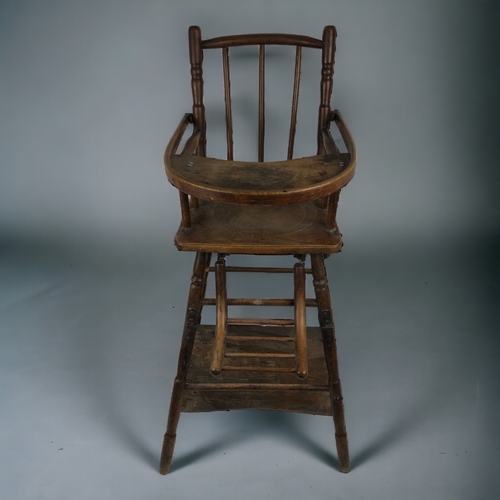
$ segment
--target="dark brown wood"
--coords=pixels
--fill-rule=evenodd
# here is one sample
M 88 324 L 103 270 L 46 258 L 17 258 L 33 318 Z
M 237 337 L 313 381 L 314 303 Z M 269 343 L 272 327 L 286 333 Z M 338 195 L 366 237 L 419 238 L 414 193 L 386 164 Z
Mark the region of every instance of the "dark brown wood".
M 200 321 L 201 309 L 201 302 L 205 288 L 205 283 L 207 278 L 207 274 L 205 270 L 208 264 L 208 254 L 199 252 L 196 257 L 193 270 L 184 327 L 183 335 L 179 357 L 177 375 L 174 384 L 169 413 L 167 426 L 167 430 L 165 434 L 160 462 L 160 473 L 164 475 L 168 473 L 171 463 L 176 437 L 176 432 L 181 410 L 181 400 L 194 343 L 196 331 Z
M 167 474 L 171 464 L 180 413 L 248 409 L 267 409 L 333 416 L 337 449 L 341 472 L 349 472 L 349 455 L 330 295 L 324 260 L 327 255 L 340 251 L 343 243 L 335 220 L 340 190 L 353 178 L 358 155 L 352 136 L 340 113 L 330 107 L 332 91 L 336 31 L 332 25 L 324 29 L 322 40 L 304 36 L 275 34 L 236 35 L 202 40 L 200 27 L 189 28 L 189 48 L 193 110 L 182 118 L 165 151 L 164 162 L 168 179 L 180 192 L 182 220 L 174 242 L 180 250 L 196 252 L 178 365 L 160 463 L 160 473 Z M 229 47 L 255 44 L 259 52 L 258 162 L 234 162 Z M 265 124 L 265 46 L 275 44 L 296 46 L 295 65 L 287 161 L 264 162 Z M 303 47 L 321 49 L 321 74 L 316 156 L 292 160 L 295 140 Z M 222 54 L 227 150 L 227 160 L 206 158 L 206 134 L 203 73 L 203 53 L 204 49 L 222 49 Z M 226 272 L 293 273 L 294 299 L 227 298 Z M 225 260 L 229 254 L 272 255 L 290 255 L 300 259 L 293 267 L 261 267 L 227 266 Z M 228 306 L 294 306 L 294 319 L 228 318 Z M 203 306 L 215 305 L 216 325 L 200 325 Z M 332 121 L 337 125 L 348 153 L 340 153 L 329 130 Z M 319 328 L 307 327 L 306 307 L 318 308 Z M 210 271 L 215 273 L 215 298 L 205 298 Z M 312 273 L 315 299 L 306 299 L 306 277 Z M 192 130 L 181 153 L 177 152 L 187 128 L 192 124 Z M 215 267 L 210 267 L 211 253 L 219 254 Z M 304 267 L 308 254 L 311 260 L 311 268 Z
M 349 472 L 350 465 L 347 436 L 344 413 L 343 399 L 338 364 L 335 333 L 327 275 L 323 255 L 311 255 L 311 263 L 313 271 L 313 282 L 316 296 L 318 303 L 318 316 L 323 339 L 324 349 L 329 381 L 330 394 L 333 411 L 333 417 L 336 431 L 335 433 L 338 457 L 341 471 L 345 473 Z
M 224 89 L 226 120 L 226 131 L 227 153 L 227 160 L 233 160 L 233 131 L 232 116 L 231 93 L 229 63 L 229 48 L 225 46 L 222 50 L 223 58 Z
M 246 298 L 230 298 L 226 300 L 228 306 L 259 306 L 257 307 L 266 306 L 278 307 L 289 306 L 294 306 L 294 299 L 268 299 Z M 216 305 L 216 298 L 207 298 L 203 300 L 203 305 Z M 315 299 L 306 299 L 305 302 L 306 307 L 316 307 L 317 303 Z
M 228 320 L 226 280 L 225 263 L 224 257 L 220 256 L 215 265 L 216 287 L 216 320 L 215 341 L 213 357 L 211 368 L 211 373 L 214 375 L 218 375 L 222 372 L 222 367 L 225 351 L 225 346 Z
M 176 152 L 183 137 L 183 135 L 188 126 L 193 120 L 193 115 L 190 113 L 186 113 L 181 120 L 170 140 L 165 151 L 164 161 L 166 167 L 170 159 Z
M 190 228 L 180 228 L 176 234 L 174 242 L 178 249 L 186 251 L 205 251 L 230 254 L 279 255 L 293 255 L 299 253 L 314 253 L 331 254 L 341 250 L 342 240 L 337 227 L 330 231 L 326 227 L 326 212 L 312 202 L 293 205 L 287 207 L 273 206 L 227 205 L 201 201 L 199 208 L 192 212 L 192 224 Z
M 258 161 L 263 163 L 264 159 L 264 150 L 265 128 L 265 45 L 259 45 L 259 119 L 258 142 Z
M 326 153 L 329 154 L 339 155 L 340 153 L 333 139 L 329 130 L 325 128 L 321 129 L 323 147 Z
M 189 50 L 191 69 L 191 84 L 193 100 L 193 120 L 195 127 L 201 131 L 197 151 L 200 156 L 206 156 L 206 134 L 205 111 L 205 107 L 203 103 L 203 89 L 204 85 L 202 64 L 203 60 L 203 55 L 201 43 L 201 31 L 199 27 L 192 25 L 189 29 Z
M 300 81 L 301 70 L 302 52 L 302 47 L 297 45 L 296 50 L 295 70 L 294 81 L 291 116 L 289 137 L 288 152 L 287 159 L 290 160 L 293 158 L 294 141 L 295 140 L 297 117 L 297 112 L 299 95 Z
M 332 113 L 331 117 L 331 121 L 335 121 L 336 124 L 340 132 L 349 154 L 349 161 L 352 166 L 354 175 L 354 169 L 356 165 L 357 161 L 357 152 L 354 141 L 352 135 L 339 110 L 335 109 Z
M 237 161 L 230 161 L 194 156 L 188 157 L 175 155 L 168 161 L 166 171 L 170 182 L 178 189 L 202 199 L 226 203 L 249 204 L 287 205 L 316 199 L 341 189 L 351 180 L 354 174 L 354 165 L 349 160 L 349 155 L 328 155 L 300 158 L 287 161 L 252 163 Z
M 306 378 L 308 373 L 307 351 L 306 324 L 306 306 L 305 301 L 306 297 L 305 282 L 305 267 L 303 262 L 297 262 L 294 267 L 294 316 L 296 343 L 296 373 L 299 378 Z
M 327 229 L 334 229 L 336 224 L 336 217 L 339 198 L 340 190 L 328 196 L 328 207 L 327 220 L 326 225 Z
M 195 152 L 198 147 L 199 141 L 201 136 L 201 132 L 200 129 L 195 129 L 193 133 L 189 139 L 187 141 L 181 153 L 181 155 L 188 156 L 192 156 Z
M 322 48 L 323 44 L 321 40 L 306 36 L 285 34 L 248 34 L 244 35 L 233 35 L 220 37 L 204 40 L 201 45 L 205 49 L 215 49 L 219 48 L 249 45 L 290 45 L 313 48 Z
M 251 325 L 274 326 L 287 326 L 294 325 L 294 320 L 282 319 L 272 319 L 250 318 L 228 318 L 228 324 L 233 325 Z
M 226 355 L 228 357 L 247 357 L 258 358 L 262 357 L 275 358 L 295 358 L 295 355 L 291 353 L 264 353 L 260 352 L 258 353 L 236 352 L 227 352 Z
M 273 362 L 275 367 L 286 369 L 288 371 L 263 371 L 225 370 L 216 378 L 209 374 L 209 367 L 214 343 L 214 327 L 200 326 L 197 335 L 191 363 L 182 402 L 182 411 L 191 412 L 239 409 L 261 409 L 278 410 L 323 415 L 332 415 L 331 403 L 329 398 L 328 379 L 319 328 L 308 328 L 309 376 L 304 380 L 296 378 L 293 365 L 293 358 L 276 358 L 272 360 L 261 360 L 263 368 L 265 363 Z M 271 333 L 284 336 L 279 338 L 287 338 L 292 341 L 289 346 L 279 342 L 254 340 L 261 338 L 252 336 L 253 331 L 263 329 L 259 327 L 243 327 L 231 326 L 227 340 L 234 338 L 239 341 L 243 338 L 249 338 L 244 344 L 246 350 L 260 352 L 275 349 L 280 346 L 294 357 L 293 328 L 273 328 Z M 255 359 L 239 358 L 231 361 L 240 362 L 242 366 L 255 363 Z
M 240 272 L 263 273 L 269 273 L 276 274 L 287 273 L 294 274 L 294 268 L 262 267 L 255 267 L 233 266 L 226 266 L 226 272 Z M 313 272 L 309 267 L 305 269 L 306 274 L 310 274 Z M 210 268 L 209 271 L 215 271 L 215 268 Z
M 182 217 L 181 223 L 182 227 L 187 228 L 191 227 L 191 220 L 189 203 L 189 199 L 188 195 L 187 195 L 181 191 L 179 191 L 180 200 Z
M 239 342 L 242 341 L 250 341 L 283 342 L 295 342 L 295 339 L 291 337 L 280 337 L 266 336 L 262 335 L 260 336 L 251 336 L 239 337 L 237 338 L 233 336 L 227 336 L 227 340 L 234 340 Z
M 331 111 L 330 104 L 333 86 L 334 59 L 335 51 L 335 45 L 336 31 L 334 26 L 325 26 L 323 33 L 322 62 L 320 93 L 320 103 L 318 121 L 318 154 L 325 154 L 322 137 L 322 130 L 328 126 L 330 119 L 330 115 Z

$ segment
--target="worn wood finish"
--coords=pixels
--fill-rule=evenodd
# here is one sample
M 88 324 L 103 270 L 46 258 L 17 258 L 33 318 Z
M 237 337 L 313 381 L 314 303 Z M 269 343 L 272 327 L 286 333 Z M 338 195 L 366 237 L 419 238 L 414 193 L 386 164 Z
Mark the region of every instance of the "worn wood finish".
M 351 180 L 354 174 L 354 166 L 349 160 L 348 154 L 330 155 L 324 155 L 283 161 L 256 163 L 223 160 L 194 156 L 190 157 L 175 155 L 168 164 L 167 173 L 170 182 L 178 189 L 202 199 L 225 203 L 246 204 L 288 205 L 316 199 L 334 192 L 343 187 Z
M 330 119 L 331 108 L 330 105 L 333 86 L 334 59 L 335 51 L 336 28 L 332 26 L 326 26 L 323 33 L 321 82 L 320 85 L 320 102 L 318 118 L 318 154 L 325 154 L 322 137 L 322 130 L 328 127 Z
M 311 262 L 313 273 L 313 281 L 317 302 L 318 300 L 318 316 L 323 339 L 324 350 L 329 380 L 330 395 L 332 405 L 337 449 L 341 472 L 348 473 L 350 466 L 346 427 L 345 422 L 343 400 L 338 364 L 335 333 L 328 282 L 323 255 L 311 255 Z
M 272 267 L 255 267 L 233 266 L 226 266 L 226 272 L 240 272 L 263 273 L 267 273 L 278 274 L 287 273 L 294 274 L 294 268 Z M 305 270 L 306 274 L 311 274 L 313 269 L 306 268 Z M 210 271 L 215 271 L 215 268 L 210 268 Z
M 308 373 L 307 349 L 306 326 L 306 296 L 305 267 L 303 262 L 297 262 L 294 267 L 294 317 L 296 337 L 296 370 L 298 378 L 306 378 Z
M 256 306 L 260 307 L 265 306 L 279 307 L 288 306 L 294 306 L 294 299 L 272 299 L 250 298 L 230 298 L 226 300 L 228 306 Z M 305 302 L 306 307 L 316 307 L 318 302 L 314 299 L 306 299 Z M 207 298 L 202 301 L 203 305 L 216 305 L 216 298 Z
M 265 45 L 261 44 L 259 47 L 259 118 L 258 141 L 258 162 L 264 162 L 264 150 L 265 128 Z
M 333 416 L 337 449 L 341 471 L 349 472 L 349 455 L 329 289 L 324 262 L 325 256 L 340 251 L 342 243 L 336 220 L 340 190 L 353 178 L 357 155 L 352 135 L 338 110 L 331 111 L 336 30 L 333 26 L 326 26 L 321 39 L 295 35 L 273 34 L 235 35 L 202 40 L 200 28 L 194 26 L 189 29 L 189 50 L 193 104 L 192 113 L 185 114 L 167 146 L 164 157 L 165 168 L 169 181 L 179 189 L 182 219 L 174 242 L 180 250 L 196 252 L 177 372 L 173 390 L 160 464 L 160 472 L 165 475 L 170 468 L 180 413 L 248 409 L 267 409 Z M 265 124 L 265 59 L 266 45 L 295 45 L 295 65 L 287 160 L 279 162 L 264 162 Z M 252 45 L 258 47 L 258 162 L 234 161 L 229 47 Z M 303 49 L 320 49 L 322 54 L 316 156 L 292 159 L 295 141 Z M 227 160 L 207 158 L 205 111 L 203 96 L 203 50 L 222 49 L 222 58 L 226 125 Z M 227 298 L 226 272 L 293 273 L 293 299 Z M 227 266 L 224 258 L 231 254 L 290 255 L 300 259 L 293 267 L 259 267 Z M 294 306 L 294 319 L 228 317 L 228 306 Z M 216 325 L 201 325 L 201 314 L 204 306 L 215 306 Z M 329 130 L 332 123 L 337 125 L 348 153 L 340 153 Z M 306 307 L 317 307 L 320 328 L 307 328 Z M 209 275 L 215 273 L 215 298 L 205 298 Z M 315 298 L 306 298 L 306 276 L 312 274 Z M 181 152 L 177 151 L 189 126 L 192 130 Z M 214 267 L 210 267 L 211 253 L 219 254 Z M 310 269 L 304 266 L 308 254 L 311 260 Z
M 220 37 L 204 40 L 202 44 L 203 49 L 216 49 L 225 47 L 229 47 L 251 45 L 289 45 L 313 48 L 322 48 L 324 43 L 320 40 L 312 37 L 298 35 L 282 34 L 247 34 L 243 35 L 233 35 Z
M 181 410 L 181 400 L 195 339 L 196 330 L 200 321 L 201 313 L 201 303 L 206 286 L 207 275 L 206 269 L 209 264 L 209 254 L 199 252 L 196 257 L 193 270 L 186 314 L 183 334 L 178 364 L 178 369 L 172 394 L 167 426 L 167 430 L 165 434 L 160 462 L 160 473 L 164 475 L 168 473 L 171 463 L 176 437 L 176 432 Z
M 340 190 L 339 190 L 334 193 L 330 194 L 328 198 L 328 208 L 326 224 L 326 229 L 332 229 L 335 227 L 338 204 L 339 200 Z
M 210 363 L 214 341 L 214 328 L 203 324 L 198 330 L 191 363 L 187 378 L 186 387 L 181 404 L 183 412 L 218 411 L 242 409 L 262 409 L 288 411 L 321 415 L 332 415 L 332 411 L 327 381 L 328 379 L 319 328 L 308 328 L 308 348 L 310 369 L 308 378 L 304 380 L 298 379 L 294 372 L 293 361 L 294 355 L 293 328 L 274 328 L 269 333 L 258 326 L 249 331 L 247 327 L 230 326 L 228 340 L 233 339 L 228 348 L 233 348 L 243 338 L 247 339 L 244 350 L 257 353 L 272 351 L 278 354 L 289 353 L 291 357 L 279 357 L 261 361 L 263 368 L 268 367 L 270 363 L 287 371 L 266 371 L 224 370 L 219 377 L 210 376 L 208 368 Z M 265 335 L 278 335 L 278 339 L 289 339 L 289 343 L 255 340 L 263 337 L 252 335 L 256 332 Z M 232 359 L 231 362 L 239 362 L 241 367 L 255 363 L 255 359 Z
M 199 156 L 206 156 L 206 134 L 205 107 L 203 103 L 203 93 L 204 89 L 202 61 L 203 63 L 203 54 L 201 44 L 201 31 L 199 27 L 192 25 L 189 29 L 189 52 L 191 68 L 191 84 L 193 100 L 193 124 L 201 131 L 197 150 Z
M 230 73 L 229 66 L 229 48 L 225 46 L 222 50 L 223 58 L 224 91 L 225 102 L 226 124 L 227 159 L 228 160 L 233 160 L 233 129 L 232 116 L 231 93 Z
M 299 96 L 300 80 L 301 72 L 302 50 L 302 46 L 297 46 L 296 51 L 295 68 L 294 81 L 291 116 L 290 125 L 289 138 L 287 160 L 291 160 L 293 157 L 294 144 L 296 131 L 297 117 L 298 102 Z
M 224 370 L 219 376 L 215 377 L 210 373 L 210 369 L 215 339 L 215 326 L 202 324 L 198 327 L 196 341 L 186 382 L 189 387 L 199 384 L 213 388 L 225 389 L 226 385 L 247 383 L 246 388 L 261 388 L 261 384 L 266 384 L 266 389 L 275 388 L 277 384 L 282 390 L 286 389 L 286 384 L 292 384 L 296 389 L 305 390 L 313 388 L 329 391 L 328 376 L 323 349 L 321 331 L 319 327 L 307 327 L 307 346 L 309 367 L 307 379 L 299 379 L 294 372 L 295 368 L 295 330 L 293 326 L 281 326 L 267 327 L 255 325 L 251 326 L 229 325 L 226 340 L 226 352 L 235 352 L 285 354 L 292 354 L 291 358 L 255 358 L 235 357 L 231 358 L 231 363 L 235 366 L 247 366 L 254 365 L 270 368 L 290 368 L 292 372 L 282 373 L 260 373 L 254 372 L 247 375 Z
M 181 222 L 182 227 L 186 228 L 190 228 L 191 226 L 191 219 L 190 212 L 189 199 L 188 195 L 184 193 L 181 191 L 179 191 L 180 200 L 182 217 Z
M 195 129 L 192 134 L 187 141 L 181 153 L 181 155 L 186 156 L 192 156 L 198 148 L 199 143 L 201 135 L 201 130 L 199 129 Z
M 216 291 L 216 325 L 215 342 L 211 372 L 215 375 L 219 375 L 222 369 L 222 364 L 225 352 L 225 344 L 228 320 L 227 297 L 225 263 L 224 257 L 220 256 L 215 265 Z
M 192 223 L 190 228 L 181 227 L 176 234 L 174 242 L 179 250 L 190 251 L 205 251 L 230 254 L 280 255 L 292 255 L 302 253 L 318 253 L 331 254 L 341 250 L 342 240 L 337 225 L 331 231 L 326 228 L 326 211 L 322 210 L 313 202 L 293 205 L 288 207 L 276 206 L 257 206 L 217 204 L 200 200 L 199 208 L 192 211 Z

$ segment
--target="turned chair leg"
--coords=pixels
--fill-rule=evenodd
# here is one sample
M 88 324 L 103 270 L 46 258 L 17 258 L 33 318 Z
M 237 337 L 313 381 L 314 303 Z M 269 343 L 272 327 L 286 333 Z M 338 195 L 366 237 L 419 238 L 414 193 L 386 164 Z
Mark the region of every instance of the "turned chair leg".
M 179 420 L 181 409 L 181 398 L 185 384 L 187 371 L 193 347 L 196 330 L 201 318 L 202 302 L 206 288 L 206 283 L 208 275 L 208 270 L 211 254 L 202 252 L 198 252 L 196 256 L 190 288 L 181 346 L 179 357 L 177 376 L 174 383 L 168 419 L 167 428 L 164 438 L 163 446 L 160 461 L 160 472 L 163 476 L 168 473 L 170 468 L 176 439 L 176 431 Z
M 344 413 L 343 399 L 338 367 L 336 343 L 332 309 L 326 270 L 323 256 L 318 254 L 312 254 L 311 258 L 313 281 L 318 307 L 319 319 L 323 340 L 326 362 L 329 378 L 330 397 L 333 410 L 333 417 L 335 428 L 336 445 L 341 472 L 345 473 L 349 472 L 350 466 L 348 444 Z

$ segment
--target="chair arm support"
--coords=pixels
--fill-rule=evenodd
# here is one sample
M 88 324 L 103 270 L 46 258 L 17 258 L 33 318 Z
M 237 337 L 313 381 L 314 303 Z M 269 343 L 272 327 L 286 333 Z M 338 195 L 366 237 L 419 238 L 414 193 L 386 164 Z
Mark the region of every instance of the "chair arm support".
M 321 130 L 321 136 L 323 144 L 323 148 L 326 154 L 333 154 L 340 157 L 341 154 L 331 135 L 329 128 L 332 121 L 336 123 L 348 152 L 349 158 L 348 162 L 349 168 L 352 172 L 351 176 L 354 175 L 357 159 L 357 153 L 353 138 L 339 111 L 335 110 L 330 113 L 330 119 L 327 127 Z M 324 208 L 328 207 L 326 227 L 329 229 L 334 229 L 336 224 L 336 217 L 340 191 L 332 192 L 325 201 Z
M 326 153 L 329 154 L 334 154 L 338 155 L 339 154 L 339 150 L 336 145 L 335 142 L 332 137 L 330 132 L 328 128 L 324 128 L 321 130 L 322 136 L 323 146 Z
M 186 129 L 190 123 L 193 123 L 193 115 L 190 113 L 186 113 L 179 124 L 168 144 L 164 156 L 164 161 L 165 169 L 167 169 L 167 165 L 170 160 L 175 154 L 184 135 Z M 201 135 L 200 129 L 196 128 L 186 143 L 180 155 L 185 155 L 190 156 L 194 154 L 198 146 Z M 182 216 L 182 227 L 190 227 L 191 222 L 189 202 L 189 198 L 187 194 L 179 190 Z
M 354 168 L 357 162 L 357 152 L 355 144 L 352 136 L 339 110 L 335 109 L 335 110 L 331 112 L 330 119 L 330 124 L 333 120 L 335 122 L 339 130 L 348 152 L 350 155 L 350 162 L 353 168 Z M 331 141 L 333 142 L 331 136 L 328 131 Z M 325 149 L 327 146 L 325 140 Z
M 190 113 L 186 113 L 183 117 L 171 138 L 167 146 L 164 157 L 165 164 L 166 166 L 168 160 L 176 153 L 184 135 L 186 129 L 190 123 L 193 123 L 193 115 Z M 198 146 L 201 135 L 200 129 L 196 128 L 186 143 L 180 155 L 185 155 L 189 156 L 194 154 Z

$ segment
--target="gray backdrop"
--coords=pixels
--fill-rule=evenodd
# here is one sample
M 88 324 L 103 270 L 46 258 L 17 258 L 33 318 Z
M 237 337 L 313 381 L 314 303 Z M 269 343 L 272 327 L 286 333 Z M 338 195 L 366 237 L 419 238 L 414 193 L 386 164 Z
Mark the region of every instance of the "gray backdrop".
M 498 205 L 500 3 L 495 1 L 438 0 L 238 1 L 1 0 L 0 4 L 0 132 L 1 364 L 0 486 L 9 498 L 156 498 L 284 497 L 347 498 L 498 498 L 500 490 L 495 470 L 499 412 L 498 327 Z M 346 242 L 343 253 L 329 260 L 337 325 L 354 471 L 346 477 L 335 471 L 333 427 L 329 419 L 265 413 L 182 415 L 173 474 L 163 479 L 155 472 L 174 372 L 192 256 L 176 252 L 171 242 L 180 218 L 177 194 L 163 175 L 162 156 L 166 142 L 190 104 L 187 27 L 198 23 L 205 37 L 252 32 L 288 32 L 320 37 L 324 24 L 334 24 L 338 31 L 333 104 L 341 110 L 357 142 L 359 157 L 357 176 L 342 194 L 338 220 Z M 272 51 L 269 60 L 269 141 L 289 110 L 278 111 L 291 60 Z M 235 93 L 236 153 L 247 159 L 255 155 L 255 129 L 245 125 L 251 103 L 244 98 L 247 79 Z M 222 102 L 215 69 L 206 73 L 207 93 L 217 103 L 206 109 L 215 134 L 209 137 L 208 155 L 223 154 L 215 132 L 223 132 L 218 114 Z M 307 109 L 317 110 L 315 87 L 302 95 L 299 154 L 314 154 L 315 119 L 307 121 Z M 255 56 L 243 50 L 234 66 L 254 64 Z M 269 149 L 270 158 L 279 157 L 280 150 Z M 305 89 L 314 75 L 306 70 Z

